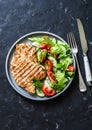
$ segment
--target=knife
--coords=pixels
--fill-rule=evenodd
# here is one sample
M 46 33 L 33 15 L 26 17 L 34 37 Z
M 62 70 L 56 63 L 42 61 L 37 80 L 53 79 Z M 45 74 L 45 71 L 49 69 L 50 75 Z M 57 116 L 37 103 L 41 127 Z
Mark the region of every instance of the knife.
M 89 62 L 87 55 L 88 48 L 87 43 L 86 36 L 85 38 L 85 33 L 83 27 L 83 26 L 80 19 L 77 19 L 77 23 L 80 37 L 81 44 L 83 53 L 84 64 L 86 79 L 86 81 L 89 86 L 92 86 L 92 76 L 90 67 Z

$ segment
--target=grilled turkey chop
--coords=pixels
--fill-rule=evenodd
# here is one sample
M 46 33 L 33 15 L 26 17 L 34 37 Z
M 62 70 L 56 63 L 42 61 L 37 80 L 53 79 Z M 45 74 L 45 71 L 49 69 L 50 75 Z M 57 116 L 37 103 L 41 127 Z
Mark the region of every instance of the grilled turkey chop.
M 36 55 L 36 51 L 35 47 L 29 44 L 25 43 L 20 43 L 22 44 L 16 44 L 16 49 L 13 55 L 10 66 L 11 72 L 16 82 L 19 86 L 23 88 L 30 93 L 33 94 L 35 93 L 35 87 L 33 83 L 32 82 L 33 79 L 35 78 L 39 80 L 43 79 L 44 77 L 45 79 L 46 74 L 44 66 L 38 64 L 37 61 Z

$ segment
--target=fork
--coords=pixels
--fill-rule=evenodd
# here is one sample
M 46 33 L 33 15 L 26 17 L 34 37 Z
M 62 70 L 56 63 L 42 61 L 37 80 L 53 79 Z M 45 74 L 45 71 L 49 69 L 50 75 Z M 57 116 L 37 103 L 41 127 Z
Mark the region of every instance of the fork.
M 75 58 L 78 70 L 79 78 L 79 88 L 81 92 L 85 92 L 87 89 L 87 88 L 84 81 L 80 70 L 78 61 L 77 57 L 78 49 L 75 38 L 74 34 L 71 32 L 67 34 L 67 40 L 70 45 L 70 46 Z

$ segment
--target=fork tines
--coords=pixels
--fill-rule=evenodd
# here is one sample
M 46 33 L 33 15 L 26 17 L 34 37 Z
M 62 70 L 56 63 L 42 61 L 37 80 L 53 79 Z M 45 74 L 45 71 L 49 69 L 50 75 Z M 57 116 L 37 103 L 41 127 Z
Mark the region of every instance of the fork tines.
M 73 32 L 71 32 L 67 34 L 67 38 L 68 42 L 69 43 L 71 48 L 72 48 L 76 47 L 77 49 L 77 46 L 75 38 Z M 71 43 L 72 43 L 72 44 L 71 45 Z

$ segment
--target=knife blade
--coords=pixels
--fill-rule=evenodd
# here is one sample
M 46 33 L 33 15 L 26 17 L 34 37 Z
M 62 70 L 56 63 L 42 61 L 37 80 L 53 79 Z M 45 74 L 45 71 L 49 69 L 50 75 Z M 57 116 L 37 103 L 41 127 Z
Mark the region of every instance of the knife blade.
M 77 22 L 79 33 L 81 44 L 82 49 L 83 53 L 84 64 L 86 79 L 86 81 L 89 86 L 92 86 L 92 76 L 90 67 L 88 58 L 87 54 L 88 48 L 87 42 L 84 30 L 82 23 L 80 19 L 77 19 Z

